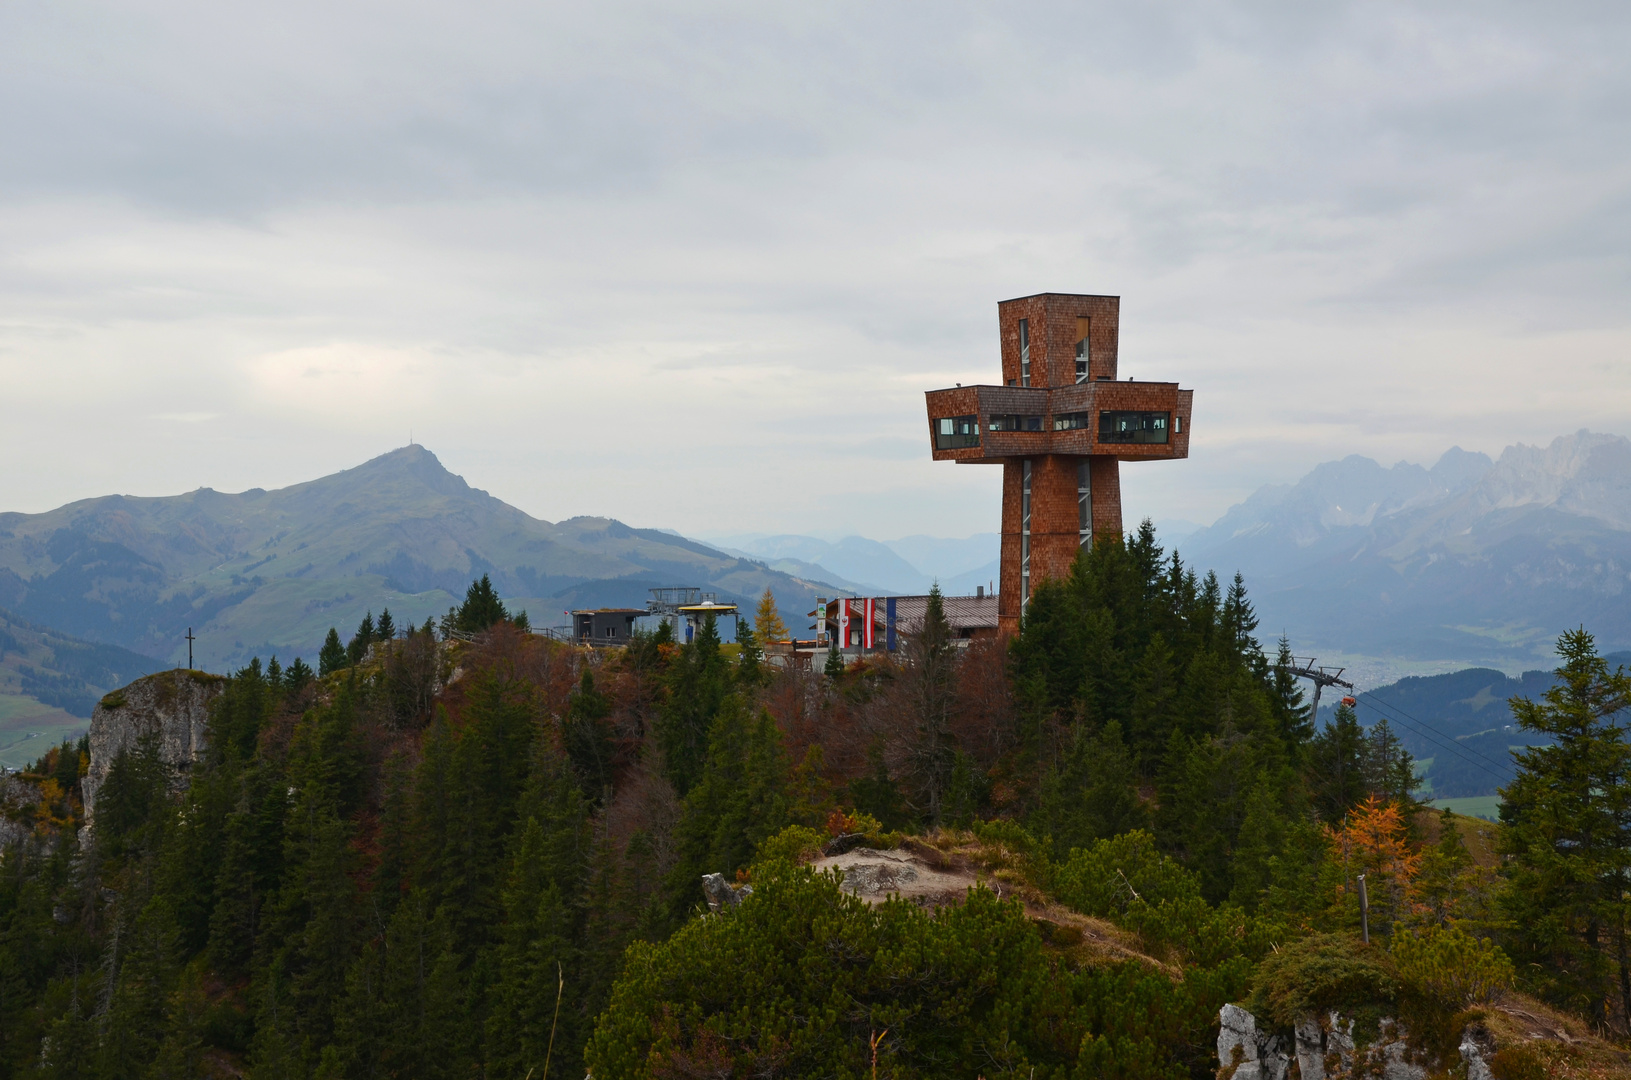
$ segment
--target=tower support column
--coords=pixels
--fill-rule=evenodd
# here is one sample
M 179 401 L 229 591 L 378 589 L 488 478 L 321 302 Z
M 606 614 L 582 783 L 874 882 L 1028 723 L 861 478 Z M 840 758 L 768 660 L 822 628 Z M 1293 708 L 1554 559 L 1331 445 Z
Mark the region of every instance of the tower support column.
M 1004 462 L 999 607 L 999 631 L 1016 631 L 1030 595 L 1043 580 L 1067 577 L 1085 540 L 1082 517 L 1084 509 L 1090 514 L 1091 536 L 1121 536 L 1119 464 L 1114 456 L 1039 455 Z M 1084 464 L 1089 482 L 1087 507 L 1081 501 Z M 1027 465 L 1029 469 L 1029 500 L 1026 491 Z

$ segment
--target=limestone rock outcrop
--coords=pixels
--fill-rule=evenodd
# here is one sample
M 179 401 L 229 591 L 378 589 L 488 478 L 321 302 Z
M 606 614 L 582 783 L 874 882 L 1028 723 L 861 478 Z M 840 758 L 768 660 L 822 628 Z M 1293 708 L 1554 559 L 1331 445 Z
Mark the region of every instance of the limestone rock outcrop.
M 135 753 L 144 739 L 153 739 L 159 759 L 169 767 L 172 787 L 184 789 L 192 764 L 204 753 L 209 706 L 225 690 L 226 678 L 201 672 L 177 669 L 147 676 L 105 696 L 93 711 L 89 734 L 89 767 L 81 783 L 87 822 L 94 823 L 94 800 L 115 758 L 122 752 Z
M 1281 1047 L 1281 1037 L 1259 1032 L 1253 1014 L 1233 1004 L 1225 1004 L 1220 1012 L 1220 1030 L 1217 1047 L 1220 1064 L 1225 1072 L 1232 1067 L 1231 1080 L 1286 1080 L 1291 1058 Z
M 1304 1080 L 1343 1080 L 1354 1077 L 1380 1077 L 1384 1080 L 1424 1080 L 1430 1074 L 1426 1065 L 1414 1059 L 1402 1025 L 1392 1019 L 1381 1019 L 1376 1039 L 1362 1049 L 1356 1046 L 1353 1019 L 1345 1020 L 1334 1011 L 1325 1016 L 1306 1015 L 1295 1024 L 1290 1055 L 1282 1045 L 1281 1037 L 1259 1030 L 1255 1016 L 1237 1005 L 1227 1004 L 1220 1010 L 1220 1032 L 1218 1037 L 1219 1077 L 1225 1080 L 1285 1080 L 1289 1074 Z M 1294 1058 L 1297 1072 L 1290 1070 Z

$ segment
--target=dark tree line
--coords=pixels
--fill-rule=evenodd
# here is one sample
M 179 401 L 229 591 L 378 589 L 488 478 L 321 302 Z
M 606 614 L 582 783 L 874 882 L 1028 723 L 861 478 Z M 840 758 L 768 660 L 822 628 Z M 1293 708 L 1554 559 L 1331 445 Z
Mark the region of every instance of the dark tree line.
M 33 769 L 32 835 L 0 858 L 0 1076 L 165 1077 L 243 1070 L 256 1077 L 524 1077 L 543 1073 L 614 1076 L 642 1038 L 674 1074 L 793 1061 L 793 1043 L 761 1042 L 799 1017 L 836 1043 L 798 1042 L 812 1070 L 855 1071 L 864 1039 L 892 1029 L 899 1076 L 998 1067 L 944 1032 L 964 1029 L 1045 1075 L 1174 1076 L 1206 1067 L 1218 1004 L 1245 996 L 1271 943 L 1358 923 L 1351 875 L 1368 866 L 1402 927 L 1464 925 L 1499 936 L 1545 976 L 1533 985 L 1606 1017 L 1625 992 L 1624 822 L 1623 683 L 1599 667 L 1588 640 L 1565 645 L 1573 680 L 1519 718 L 1558 736 L 1557 750 L 1531 751 L 1509 795 L 1510 923 L 1492 914 L 1455 827 L 1416 836 L 1412 762 L 1383 724 L 1365 733 L 1349 709 L 1316 733 L 1282 643 L 1266 655 L 1243 584 L 1198 575 L 1160 549 L 1148 524 L 1133 538 L 1085 549 L 1069 578 L 1037 589 L 1016 640 L 956 643 L 936 592 L 901 653 L 813 670 L 769 665 L 748 627 L 727 647 L 710 621 L 684 646 L 663 630 L 593 654 L 528 634 L 483 578 L 440 624 L 399 629 L 387 610 L 323 652 L 319 668 L 254 661 L 228 680 L 182 794 L 151 739 L 114 760 L 98 795 L 93 830 L 75 834 L 85 753 L 65 743 Z M 886 844 L 905 834 L 976 837 L 1080 912 L 1117 921 L 1185 971 L 1178 981 L 1134 964 L 1078 963 L 1013 907 L 983 899 L 956 914 L 856 907 L 793 865 L 799 850 L 850 829 Z M 751 876 L 763 899 L 751 918 L 702 920 L 701 876 Z M 706 1018 L 747 984 L 762 987 L 729 1031 Z M 1411 851 L 1408 873 L 1378 860 Z

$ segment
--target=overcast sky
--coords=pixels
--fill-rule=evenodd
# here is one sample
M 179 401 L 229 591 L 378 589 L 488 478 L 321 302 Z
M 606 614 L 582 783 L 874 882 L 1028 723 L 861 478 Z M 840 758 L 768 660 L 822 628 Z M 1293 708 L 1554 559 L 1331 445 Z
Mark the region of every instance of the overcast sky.
M 415 438 L 473 484 L 549 520 L 590 513 L 685 531 L 965 535 L 997 528 L 998 470 L 929 462 L 923 390 L 997 379 L 996 301 L 1043 290 L 1121 295 L 1121 375 L 1178 380 L 1197 391 L 1190 460 L 1124 469 L 1126 513 L 1207 522 L 1256 487 L 1349 453 L 1430 463 L 1451 444 L 1489 452 L 1583 428 L 1631 435 L 1631 5 L 1605 4 L 797 4 L 146 3 L 131 5 L 10 0 L 0 16 L 0 510 L 40 511 L 88 495 L 283 486 L 353 465 Z

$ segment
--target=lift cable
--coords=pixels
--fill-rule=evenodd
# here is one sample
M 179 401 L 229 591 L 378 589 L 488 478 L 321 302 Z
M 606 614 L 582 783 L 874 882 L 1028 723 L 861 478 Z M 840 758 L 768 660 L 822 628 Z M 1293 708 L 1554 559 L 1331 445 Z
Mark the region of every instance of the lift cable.
M 1361 698 L 1375 699 L 1364 703 L 1385 717 L 1407 724 L 1428 740 L 1455 754 L 1467 763 L 1499 779 L 1506 780 L 1507 774 L 1501 771 L 1499 763 L 1471 748 L 1461 746 L 1454 737 L 1438 731 L 1378 697 L 1372 692 L 1367 691 L 1356 695 Z M 1389 717 L 1383 707 L 1398 713 L 1398 717 Z
M 1499 763 L 1471 748 L 1458 745 L 1451 736 L 1436 732 L 1428 725 L 1369 691 L 1362 693 L 1355 690 L 1352 683 L 1342 678 L 1345 669 L 1319 666 L 1315 658 L 1293 657 L 1288 672 L 1295 677 L 1308 678 L 1314 685 L 1313 701 L 1309 715 L 1316 723 L 1321 688 L 1328 685 L 1339 685 L 1347 688 L 1355 697 L 1344 700 L 1356 703 L 1359 697 L 1374 699 L 1379 705 L 1366 701 L 1367 705 L 1387 717 L 1386 709 L 1397 713 L 1400 722 L 1408 724 L 1419 734 L 1461 758 L 1469 764 L 1499 779 L 1506 779 L 1506 773 L 1499 771 Z

